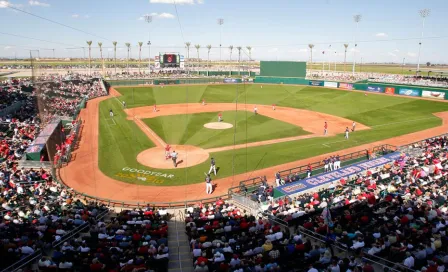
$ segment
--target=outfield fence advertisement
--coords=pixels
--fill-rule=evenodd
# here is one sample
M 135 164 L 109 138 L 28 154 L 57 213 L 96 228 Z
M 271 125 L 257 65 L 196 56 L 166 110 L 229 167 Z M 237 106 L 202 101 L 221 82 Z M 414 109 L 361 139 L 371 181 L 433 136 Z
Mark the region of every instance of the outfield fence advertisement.
M 402 88 L 399 89 L 399 94 L 402 95 L 411 96 L 415 96 L 415 97 L 420 95 L 419 91 L 414 89 Z
M 430 91 L 424 90 L 422 92 L 422 97 L 429 98 L 444 100 L 445 98 L 445 92 Z
M 224 80 L 223 78 L 223 83 L 240 83 L 241 81 L 241 80 L 240 78 L 238 82 L 238 79 L 234 78 L 225 78 Z
M 353 88 L 353 84 L 349 83 L 339 83 L 339 88 L 343 89 L 352 90 Z
M 388 94 L 394 95 L 395 93 L 395 88 L 393 87 L 386 87 L 385 89 L 385 93 Z
M 310 86 L 324 86 L 324 81 L 322 81 L 310 80 L 309 83 Z
M 283 193 L 289 195 L 295 194 L 334 182 L 338 181 L 342 178 L 345 178 L 365 171 L 370 168 L 375 168 L 388 163 L 392 162 L 397 159 L 400 158 L 401 154 L 400 152 L 396 152 L 371 160 L 350 165 L 339 169 L 335 171 L 324 173 L 304 179 L 300 181 L 280 186 L 276 188 Z
M 366 91 L 373 92 L 382 93 L 384 92 L 384 88 L 380 86 L 373 86 L 369 85 L 369 87 L 368 85 Z
M 325 81 L 324 84 L 325 87 L 338 88 L 338 82 L 331 82 Z

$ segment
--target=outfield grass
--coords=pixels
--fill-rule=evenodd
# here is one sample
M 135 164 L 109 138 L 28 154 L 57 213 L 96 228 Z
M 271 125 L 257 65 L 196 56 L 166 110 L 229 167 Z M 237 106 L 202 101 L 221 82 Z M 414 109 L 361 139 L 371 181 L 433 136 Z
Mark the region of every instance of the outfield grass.
M 228 102 L 251 103 L 284 106 L 311 110 L 330 114 L 347 118 L 371 127 L 371 129 L 352 133 L 348 141 L 344 140 L 343 134 L 330 137 L 322 137 L 221 152 L 210 154 L 215 158 L 220 169 L 217 177 L 223 177 L 255 170 L 331 152 L 410 133 L 441 125 L 441 120 L 431 113 L 448 111 L 448 103 L 399 97 L 376 95 L 365 96 L 363 92 L 351 92 L 340 90 L 302 86 L 264 85 L 262 89 L 257 85 L 211 85 L 207 86 L 168 86 L 164 88 L 118 88 L 123 95 L 117 99 L 108 99 L 100 103 L 100 134 L 99 166 L 106 175 L 125 182 L 152 185 L 180 185 L 201 182 L 203 173 L 208 167 L 208 162 L 186 169 L 156 171 L 176 175 L 172 179 L 156 184 L 140 181 L 134 176 L 116 176 L 125 167 L 147 170 L 155 170 L 138 164 L 136 160 L 137 154 L 154 145 L 133 121 L 126 120 L 119 100 L 126 100 L 129 107 L 157 104 L 194 102 L 200 102 L 204 98 L 208 102 Z M 115 124 L 111 123 L 108 112 L 111 107 L 119 115 L 115 119 Z M 245 133 L 237 127 L 237 133 Z M 178 126 L 186 126 L 182 122 Z
M 310 134 L 300 127 L 261 115 L 255 115 L 251 112 L 243 111 L 222 111 L 223 121 L 234 125 L 233 128 L 222 130 L 216 130 L 205 128 L 204 124 L 217 121 L 218 112 L 212 112 L 183 115 L 175 115 L 144 119 L 143 122 L 147 125 L 166 142 L 170 144 L 191 145 L 198 146 L 202 148 L 212 148 L 247 143 Z

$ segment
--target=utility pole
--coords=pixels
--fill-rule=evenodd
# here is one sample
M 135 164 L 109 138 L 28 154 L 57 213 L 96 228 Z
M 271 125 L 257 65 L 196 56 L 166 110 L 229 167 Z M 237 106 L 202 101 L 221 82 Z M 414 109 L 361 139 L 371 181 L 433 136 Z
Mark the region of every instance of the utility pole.
M 148 66 L 149 74 L 151 74 L 151 44 L 150 29 L 148 32 L 148 44 L 147 42 L 148 47 L 148 51 L 149 55 L 148 60 Z M 153 19 L 154 18 L 150 15 L 145 15 L 144 17 L 146 22 L 150 25 Z

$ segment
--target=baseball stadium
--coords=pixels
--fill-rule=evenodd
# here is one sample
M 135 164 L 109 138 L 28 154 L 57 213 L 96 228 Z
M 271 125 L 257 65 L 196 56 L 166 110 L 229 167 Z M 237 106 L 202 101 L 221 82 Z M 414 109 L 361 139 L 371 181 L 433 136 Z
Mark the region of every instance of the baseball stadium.
M 199 0 L 150 0 L 119 9 L 113 4 L 80 2 L 79 6 L 49 1 L 0 1 L 0 21 L 22 20 L 25 24 L 40 24 L 52 34 L 11 25 L 2 30 L 4 48 L 0 52 L 0 188 L 1 192 L 0 271 L 227 271 L 231 272 L 264 271 L 353 272 L 357 271 L 432 272 L 446 271 L 448 264 L 448 79 L 443 50 L 447 41 L 442 30 L 435 27 L 442 12 L 448 10 L 446 3 L 418 3 L 410 0 L 406 9 L 414 13 L 412 26 L 401 25 L 399 15 L 387 22 L 378 22 L 374 15 L 383 8 L 379 3 L 335 4 L 330 1 L 304 4 L 307 20 L 321 18 L 330 29 L 326 38 L 318 25 L 299 31 L 304 37 L 287 41 L 281 33 L 292 30 L 293 10 L 299 8 L 296 2 L 241 4 L 241 9 L 269 14 L 276 9 L 285 13 L 266 25 L 251 16 L 245 19 L 222 4 Z M 116 13 L 136 17 L 133 22 L 111 22 L 110 15 Z M 340 12 L 342 7 L 353 15 L 347 19 L 330 15 Z M 197 27 L 206 22 L 209 29 L 200 34 Z M 395 12 L 402 7 L 393 3 L 390 8 Z M 266 38 L 267 33 L 279 38 L 275 41 Z M 258 45 L 246 46 L 250 37 Z M 390 23 L 404 31 L 395 32 Z M 202 23 L 193 20 L 202 15 Z M 115 29 L 101 28 L 107 24 Z

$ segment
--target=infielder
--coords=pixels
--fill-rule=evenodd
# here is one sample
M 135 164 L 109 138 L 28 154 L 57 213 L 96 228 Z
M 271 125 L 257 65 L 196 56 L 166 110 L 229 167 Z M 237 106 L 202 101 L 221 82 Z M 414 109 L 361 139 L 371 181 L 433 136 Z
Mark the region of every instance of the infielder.
M 212 180 L 210 176 L 210 174 L 207 174 L 205 179 L 206 185 L 206 193 L 208 194 L 212 194 L 213 191 Z
M 111 108 L 109 112 L 110 113 L 110 117 L 114 117 L 114 114 Z
M 348 141 L 349 137 L 349 129 L 350 128 L 346 127 L 345 134 L 345 139 L 347 139 Z
M 352 127 L 352 132 L 356 131 L 355 130 L 356 124 L 353 120 Z
M 258 113 L 258 109 L 256 105 L 254 108 L 254 114 L 257 115 Z
M 125 109 L 126 107 L 126 102 L 124 101 L 122 101 L 123 108 Z
M 206 104 L 205 99 L 203 99 L 202 102 L 202 106 L 205 106 Z
M 327 135 L 328 131 L 328 125 L 326 121 L 324 124 L 324 135 Z
M 210 163 L 210 168 L 208 174 L 210 174 L 213 170 L 215 177 L 217 173 L 216 168 L 216 163 L 214 158 L 211 158 Z
M 157 107 L 155 103 L 153 107 L 153 112 L 157 112 Z
M 276 108 L 276 104 L 272 104 L 272 108 L 275 112 Z

